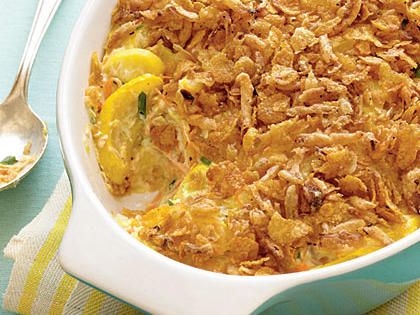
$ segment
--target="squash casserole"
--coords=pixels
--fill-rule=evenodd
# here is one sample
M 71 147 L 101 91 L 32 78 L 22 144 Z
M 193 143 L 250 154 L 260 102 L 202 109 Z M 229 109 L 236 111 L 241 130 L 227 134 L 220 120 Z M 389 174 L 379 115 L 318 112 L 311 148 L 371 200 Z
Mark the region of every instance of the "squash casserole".
M 116 196 L 155 191 L 156 198 L 146 209 L 123 209 L 114 217 L 129 233 L 148 246 L 173 259 L 202 269 L 235 275 L 269 275 L 301 271 L 337 263 L 369 253 L 402 238 L 420 227 L 420 78 L 420 1 L 398 0 L 119 0 L 112 16 L 112 25 L 101 56 L 93 54 L 89 86 L 86 91 L 86 104 L 91 120 L 90 129 L 102 174 L 109 190 Z

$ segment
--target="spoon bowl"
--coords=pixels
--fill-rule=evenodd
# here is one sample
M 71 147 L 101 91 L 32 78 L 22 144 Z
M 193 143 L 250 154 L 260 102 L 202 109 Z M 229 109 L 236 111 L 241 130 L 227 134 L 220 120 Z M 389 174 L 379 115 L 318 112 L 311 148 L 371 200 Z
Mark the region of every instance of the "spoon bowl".
M 27 154 L 34 158 L 24 168 L 13 181 L 5 183 L 0 183 L 0 191 L 10 188 L 15 187 L 22 178 L 29 173 L 41 158 L 46 150 L 48 138 L 47 126 L 31 109 L 24 98 L 12 95 L 6 99 L 4 103 L 0 104 L 0 162 L 8 156 L 12 156 L 19 160 L 23 157 L 23 153 L 29 144 L 30 150 Z
M 0 191 L 15 187 L 23 177 L 29 173 L 42 157 L 45 151 L 48 140 L 48 134 L 46 125 L 32 110 L 28 103 L 28 84 L 32 67 L 42 40 L 62 0 L 39 0 L 37 9 L 32 27 L 23 55 L 17 76 L 11 92 L 4 102 L 0 104 L 0 164 L 7 164 L 4 159 L 11 159 L 13 163 L 19 161 L 24 157 L 26 157 L 24 167 L 18 172 L 17 176 L 6 182 L 0 180 Z

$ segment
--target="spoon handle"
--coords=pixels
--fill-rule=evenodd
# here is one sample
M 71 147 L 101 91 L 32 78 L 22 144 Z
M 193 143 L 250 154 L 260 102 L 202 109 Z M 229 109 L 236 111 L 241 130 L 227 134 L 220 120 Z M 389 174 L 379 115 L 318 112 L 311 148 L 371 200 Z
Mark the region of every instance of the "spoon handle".
M 27 100 L 28 94 L 28 84 L 32 67 L 40 45 L 45 34 L 62 0 L 39 0 L 37 9 L 29 36 L 26 45 L 15 82 L 9 96 L 20 96 Z

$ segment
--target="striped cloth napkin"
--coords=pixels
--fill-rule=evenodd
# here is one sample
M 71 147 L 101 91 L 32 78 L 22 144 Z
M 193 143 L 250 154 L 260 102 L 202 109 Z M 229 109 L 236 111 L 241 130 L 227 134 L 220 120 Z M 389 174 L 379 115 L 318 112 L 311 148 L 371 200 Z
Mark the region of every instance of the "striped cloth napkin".
M 15 262 L 8 287 L 4 297 L 4 308 L 9 311 L 22 314 L 107 314 L 139 314 L 140 312 L 78 281 L 63 272 L 59 264 L 57 256 L 58 249 L 70 216 L 71 208 L 70 186 L 67 177 L 63 175 L 50 199 L 40 214 L 16 236 L 12 238 L 3 253 Z M 373 315 L 418 315 L 420 308 L 420 281 L 405 293 L 370 313 Z
M 49 314 L 53 315 L 64 314 L 140 314 L 136 310 L 80 282 L 63 272 L 58 261 L 58 249 L 71 214 L 71 206 L 70 187 L 67 177 L 63 175 L 49 200 L 40 214 L 17 235 L 12 238 L 4 251 L 5 256 L 14 260 L 14 264 L 8 287 L 3 299 L 4 309 L 18 314 Z

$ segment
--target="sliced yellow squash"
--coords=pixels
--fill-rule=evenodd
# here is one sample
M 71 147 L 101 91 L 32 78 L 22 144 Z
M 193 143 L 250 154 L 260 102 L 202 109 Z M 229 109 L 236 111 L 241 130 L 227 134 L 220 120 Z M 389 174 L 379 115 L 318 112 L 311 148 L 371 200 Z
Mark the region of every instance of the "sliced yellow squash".
M 104 65 L 104 72 L 110 76 L 119 78 L 123 82 L 127 82 L 141 75 L 148 73 L 159 76 L 163 74 L 165 68 L 161 59 L 151 51 L 145 49 L 135 48 L 131 48 L 129 49 L 119 49 L 112 53 L 107 59 Z
M 145 93 L 149 103 L 149 95 L 155 90 L 160 88 L 163 84 L 162 79 L 154 75 L 149 74 L 145 74 L 134 79 L 121 87 L 110 96 L 106 101 L 99 116 L 98 125 L 102 136 L 100 141 L 104 143 L 98 143 L 98 151 L 99 161 L 108 180 L 112 183 L 121 186 L 129 175 L 129 164 L 133 154 L 133 147 L 137 144 L 141 144 L 144 124 L 139 111 L 138 99 L 140 94 Z
M 151 42 L 150 35 L 150 31 L 148 27 L 143 24 L 139 26 L 138 27 L 134 33 L 130 34 L 130 36 L 124 41 L 123 42 L 121 46 L 127 49 L 128 48 L 144 48 L 148 47 L 152 44 Z

